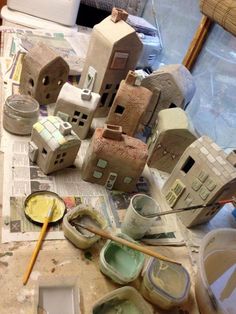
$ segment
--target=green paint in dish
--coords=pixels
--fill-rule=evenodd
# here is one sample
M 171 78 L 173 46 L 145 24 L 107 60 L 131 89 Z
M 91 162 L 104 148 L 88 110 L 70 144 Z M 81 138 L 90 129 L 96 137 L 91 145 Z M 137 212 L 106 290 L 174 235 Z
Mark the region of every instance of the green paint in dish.
M 125 299 L 114 298 L 114 299 L 108 301 L 98 306 L 93 310 L 93 314 L 141 314 L 144 313 L 140 310 L 138 308 L 134 303 L 129 300 Z

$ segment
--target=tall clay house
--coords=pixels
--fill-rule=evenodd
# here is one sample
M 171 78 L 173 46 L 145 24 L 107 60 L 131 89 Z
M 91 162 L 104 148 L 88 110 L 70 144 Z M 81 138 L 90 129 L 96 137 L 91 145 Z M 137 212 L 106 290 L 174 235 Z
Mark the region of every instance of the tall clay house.
M 94 26 L 92 33 L 86 58 L 79 85 L 80 88 L 87 88 L 101 95 L 100 103 L 95 116 L 107 116 L 114 99 L 121 80 L 125 78 L 129 70 L 134 70 L 142 50 L 142 44 L 134 29 L 129 25 L 125 21 L 128 15 L 124 10 L 114 8 L 111 15 L 98 24 Z
M 197 139 L 193 129 L 186 113 L 183 109 L 179 108 L 171 108 L 162 110 L 158 113 L 157 124 L 153 131 L 153 133 L 149 140 L 148 147 L 148 162 L 149 167 L 153 167 L 165 172 L 170 173 L 173 169 L 183 153 L 188 146 Z
M 63 120 L 69 122 L 72 126 L 73 131 L 78 135 L 81 140 L 85 139 L 87 136 L 93 119 L 96 108 L 100 99 L 100 94 L 94 93 L 87 89 L 82 90 L 68 83 L 65 83 L 62 88 L 58 97 L 54 114 L 58 116 Z
M 122 80 L 119 88 L 107 118 L 106 123 L 116 125 L 121 125 L 123 133 L 133 137 L 137 130 L 140 123 L 141 119 L 147 108 L 152 95 L 152 92 L 139 84 L 140 81 L 136 73 L 130 70 L 125 80 Z
M 22 67 L 20 82 L 20 93 L 23 94 L 30 95 L 34 98 L 41 104 L 48 104 L 56 102 L 59 93 L 63 85 L 68 79 L 69 71 L 69 67 L 65 60 L 60 56 L 56 54 L 53 50 L 46 45 L 42 43 L 38 43 L 27 53 L 23 60 Z
M 236 155 L 234 151 L 228 155 L 216 144 L 207 136 L 203 136 L 196 140 L 186 149 L 169 177 L 165 183 L 162 190 L 168 204 L 174 209 L 183 208 L 194 205 L 205 204 L 210 204 L 222 200 L 230 199 L 235 195 L 236 187 Z M 206 222 L 213 218 L 223 205 L 214 205 L 207 208 L 200 208 L 190 211 L 182 212 L 178 214 L 182 222 L 188 227 Z
M 29 143 L 29 157 L 31 161 L 36 163 L 42 171 L 46 174 L 65 168 L 73 164 L 79 150 L 81 142 L 77 135 L 72 131 L 72 127 L 69 123 L 62 120 L 58 117 L 53 116 L 49 116 L 41 120 L 36 123 L 33 127 L 31 136 L 31 140 Z
M 122 134 L 122 129 L 120 126 L 108 125 L 105 124 L 104 128 L 98 128 L 96 129 L 86 154 L 82 168 L 82 178 L 86 181 L 103 185 L 108 189 L 121 190 L 127 192 L 132 192 L 135 188 L 137 182 L 145 166 L 147 158 L 147 145 L 138 139 Z
M 191 101 L 193 96 L 195 92 L 195 85 L 194 80 L 191 74 L 186 67 L 180 64 L 170 64 L 162 67 L 143 79 L 141 85 L 149 89 L 153 92 L 153 95 L 146 113 L 142 122 L 144 125 L 152 127 L 154 126 L 156 121 L 158 112 L 163 109 L 178 107 L 183 108 Z

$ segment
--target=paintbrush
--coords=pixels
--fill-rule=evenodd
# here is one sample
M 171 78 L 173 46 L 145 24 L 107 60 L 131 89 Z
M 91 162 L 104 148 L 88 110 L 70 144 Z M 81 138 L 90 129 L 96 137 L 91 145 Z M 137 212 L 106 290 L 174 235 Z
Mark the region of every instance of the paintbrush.
M 234 201 L 235 201 L 234 197 L 233 199 L 225 200 L 221 200 L 213 203 L 207 204 L 195 205 L 184 208 L 181 208 L 172 210 L 164 211 L 159 213 L 155 213 L 147 215 L 142 215 L 142 216 L 150 218 L 160 217 L 161 216 L 171 214 L 182 212 L 201 208 L 208 208 L 212 206 L 221 206 L 225 204 L 230 203 Z
M 108 239 L 123 245 L 131 248 L 132 249 L 139 251 L 145 254 L 159 259 L 165 261 L 181 265 L 182 264 L 178 262 L 161 255 L 156 252 L 151 250 L 147 248 L 119 237 L 111 234 L 106 231 L 96 227 L 90 225 L 86 225 L 78 223 L 76 223 L 76 225 L 93 233 L 102 237 L 103 238 Z
M 24 286 L 27 282 L 33 267 L 38 254 L 41 247 L 41 245 L 46 233 L 48 225 L 52 217 L 54 208 L 55 206 L 55 200 L 53 199 L 52 203 L 51 203 L 46 217 L 45 218 L 37 243 L 33 252 L 29 263 L 23 278 L 23 284 Z

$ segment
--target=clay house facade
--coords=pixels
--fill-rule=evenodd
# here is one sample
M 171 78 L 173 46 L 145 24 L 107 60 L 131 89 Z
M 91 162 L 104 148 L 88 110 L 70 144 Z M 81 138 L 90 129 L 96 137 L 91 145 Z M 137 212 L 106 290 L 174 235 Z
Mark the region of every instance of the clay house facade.
M 98 128 L 96 129 L 86 154 L 82 168 L 82 176 L 83 180 L 102 185 L 109 189 L 121 190 L 127 192 L 131 192 L 133 191 L 140 176 L 145 166 L 147 158 L 147 145 L 138 139 L 122 134 L 122 129 L 120 126 L 108 125 L 105 124 L 104 128 Z
M 179 108 L 171 108 L 167 109 L 161 110 L 158 114 L 156 127 L 155 127 L 151 136 L 148 141 L 148 160 L 147 162 L 149 166 L 160 170 L 169 173 L 172 171 L 175 166 L 185 150 L 189 145 L 197 139 L 197 138 L 186 113 L 183 109 Z
M 191 101 L 193 96 L 195 92 L 195 85 L 194 80 L 191 74 L 187 68 L 180 64 L 170 64 L 162 67 L 149 75 L 142 80 L 141 85 L 149 89 L 153 92 L 153 95 L 146 113 L 143 120 L 143 124 L 152 128 L 156 122 L 158 112 L 163 109 L 173 108 L 178 107 L 183 108 Z
M 77 135 L 72 131 L 72 127 L 69 123 L 62 120 L 58 117 L 53 116 L 49 116 L 39 121 L 34 125 L 32 130 L 31 139 L 29 143 L 29 157 L 31 161 L 36 163 L 42 171 L 46 174 L 65 168 L 73 164 L 79 150 L 81 142 Z
M 183 208 L 194 205 L 205 204 L 210 204 L 221 200 L 230 199 L 235 195 L 236 185 L 236 155 L 234 151 L 228 155 L 215 143 L 208 136 L 202 136 L 191 144 L 185 151 L 176 165 L 170 176 L 165 183 L 162 190 L 168 204 L 174 209 Z M 213 218 L 223 205 L 218 205 L 207 208 L 201 208 L 189 211 L 179 213 L 178 215 L 185 226 L 189 227 L 206 222 Z
M 65 83 L 62 88 L 58 97 L 54 114 L 58 116 L 63 120 L 69 122 L 72 126 L 73 130 L 81 140 L 85 139 L 87 136 L 95 113 L 98 103 L 100 99 L 100 94 L 94 93 L 87 89 L 81 89 L 74 86 L 68 83 Z
M 96 116 L 107 116 L 114 99 L 120 83 L 126 76 L 129 70 L 134 70 L 142 50 L 142 43 L 139 38 L 134 29 L 129 25 L 125 21 L 128 15 L 124 10 L 117 9 L 113 9 L 112 15 L 106 18 L 101 22 L 94 26 L 92 33 L 86 58 L 79 85 L 80 88 L 92 89 L 92 91 L 101 95 L 100 103 L 96 112 Z
M 134 136 L 137 130 L 143 116 L 149 104 L 152 95 L 151 91 L 144 87 L 140 86 L 139 82 L 140 82 L 138 75 L 134 71 L 129 71 L 127 75 L 126 79 L 121 81 L 120 86 L 108 115 L 106 122 L 107 124 L 120 125 L 124 134 L 126 134 L 130 136 Z
M 69 67 L 65 60 L 46 45 L 42 43 L 38 43 L 26 54 L 23 60 L 22 67 L 20 82 L 20 93 L 23 94 L 30 95 L 34 98 L 41 104 L 48 104 L 56 102 L 59 93 L 63 85 L 68 79 L 69 71 Z

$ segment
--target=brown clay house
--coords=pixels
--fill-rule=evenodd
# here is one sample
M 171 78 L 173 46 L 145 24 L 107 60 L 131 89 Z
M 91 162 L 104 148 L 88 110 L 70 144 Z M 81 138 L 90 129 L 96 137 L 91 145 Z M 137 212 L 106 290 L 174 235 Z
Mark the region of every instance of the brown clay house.
M 120 125 L 122 128 L 123 133 L 132 136 L 135 134 L 141 121 L 142 117 L 146 110 L 149 104 L 152 94 L 152 92 L 146 88 L 141 86 L 138 84 L 140 81 L 137 74 L 133 71 L 129 71 L 125 80 L 122 80 L 120 86 L 108 115 L 106 122 L 109 124 Z
M 104 128 L 97 128 L 93 136 L 85 157 L 82 169 L 82 176 L 83 180 L 103 185 L 108 189 L 121 190 L 127 192 L 132 192 L 145 166 L 148 154 L 147 149 L 147 145 L 140 140 L 126 135 L 122 134 L 122 128 L 119 126 L 105 124 Z
M 21 94 L 28 94 L 35 98 L 40 104 L 48 104 L 56 102 L 59 93 L 64 83 L 67 81 L 69 72 L 69 67 L 65 60 L 60 56 L 56 54 L 53 50 L 46 45 L 42 43 L 38 43 L 27 53 L 23 60 L 22 67 L 22 71 L 20 81 L 20 90 Z
M 128 15 L 124 10 L 117 9 L 113 9 L 112 15 L 106 18 L 101 22 L 94 26 L 92 33 L 86 58 L 79 85 L 80 88 L 90 89 L 94 92 L 99 93 L 101 97 L 100 103 L 96 112 L 96 116 L 107 116 L 107 115 L 112 104 L 121 80 L 125 78 L 129 70 L 134 70 L 142 50 L 142 43 L 138 37 L 134 29 L 129 25 L 125 21 Z

